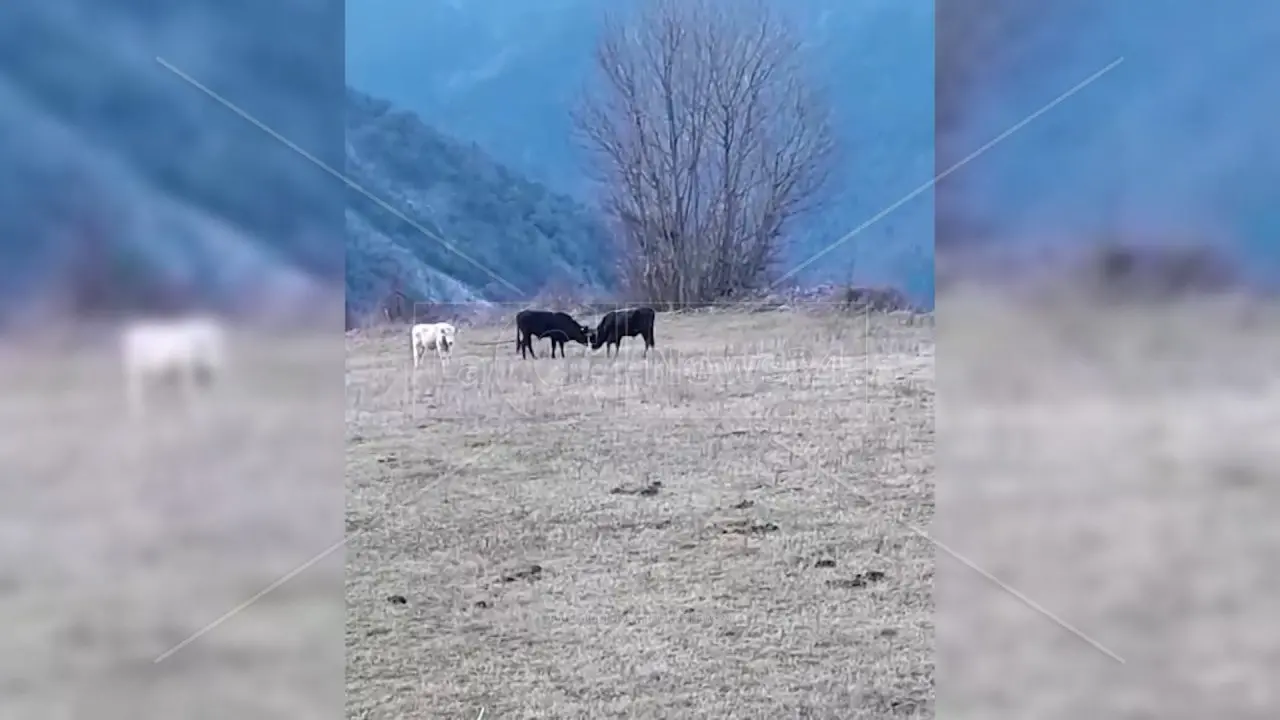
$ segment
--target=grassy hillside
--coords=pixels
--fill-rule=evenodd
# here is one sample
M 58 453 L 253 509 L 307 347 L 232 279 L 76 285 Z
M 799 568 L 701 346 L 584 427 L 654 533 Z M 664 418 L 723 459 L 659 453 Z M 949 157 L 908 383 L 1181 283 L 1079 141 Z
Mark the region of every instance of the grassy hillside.
M 532 295 L 553 281 L 593 287 L 607 286 L 612 278 L 604 228 L 581 205 L 497 162 L 475 145 L 450 138 L 420 121 L 414 114 L 349 88 L 347 92 L 347 172 L 351 179 L 413 221 L 412 225 L 357 191 L 349 192 L 346 217 L 348 234 L 346 286 L 349 305 L 360 310 L 377 302 L 397 278 L 405 293 L 417 299 L 456 302 Z M 448 242 L 474 262 L 447 248 L 441 240 Z
M 348 335 L 347 706 L 350 717 L 477 718 L 931 718 L 934 704 L 933 670 L 935 549 L 912 532 L 933 518 L 935 356 L 931 323 L 884 315 L 719 312 L 663 315 L 657 355 L 630 339 L 613 361 L 570 344 L 567 358 L 524 360 L 510 350 L 511 325 L 470 328 L 448 368 L 429 362 L 410 382 L 400 333 L 361 332 Z

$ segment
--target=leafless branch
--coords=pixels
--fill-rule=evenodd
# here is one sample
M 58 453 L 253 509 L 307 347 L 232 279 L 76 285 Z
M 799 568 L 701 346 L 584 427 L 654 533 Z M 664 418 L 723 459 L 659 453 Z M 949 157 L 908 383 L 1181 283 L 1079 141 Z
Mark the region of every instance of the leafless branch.
M 705 303 L 748 292 L 765 284 L 798 217 L 816 208 L 830 183 L 836 145 L 826 104 L 804 77 L 802 45 L 793 29 L 763 1 L 699 0 L 646 0 L 637 18 L 610 17 L 595 55 L 598 86 L 588 92 L 573 118 L 600 189 L 600 204 L 619 238 L 620 275 L 635 293 L 674 307 Z

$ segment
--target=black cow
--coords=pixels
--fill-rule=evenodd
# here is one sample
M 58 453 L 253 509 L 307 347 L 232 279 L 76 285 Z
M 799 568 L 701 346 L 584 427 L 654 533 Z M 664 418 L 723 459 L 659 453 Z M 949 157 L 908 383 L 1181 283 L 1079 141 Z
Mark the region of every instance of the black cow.
M 607 313 L 601 320 L 591 339 L 591 347 L 595 351 L 607 344 L 606 351 L 607 356 L 612 346 L 620 351 L 621 340 L 626 337 L 641 336 L 645 343 L 645 357 L 650 348 L 656 345 L 654 337 L 655 311 L 649 307 L 641 307 Z
M 526 309 L 519 312 L 516 317 L 517 335 L 517 347 L 523 359 L 527 353 L 537 359 L 533 349 L 533 338 L 550 338 L 552 345 L 551 356 L 555 358 L 555 351 L 558 345 L 563 358 L 565 344 L 569 339 L 585 346 L 589 343 L 590 327 L 580 324 L 568 313 Z

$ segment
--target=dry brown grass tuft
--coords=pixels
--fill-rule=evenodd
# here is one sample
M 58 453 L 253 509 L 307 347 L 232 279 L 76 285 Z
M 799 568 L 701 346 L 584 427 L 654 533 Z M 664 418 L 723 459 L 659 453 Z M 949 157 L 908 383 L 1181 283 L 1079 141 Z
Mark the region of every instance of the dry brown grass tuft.
M 571 344 L 568 359 L 551 359 L 544 341 L 537 360 L 519 360 L 512 328 L 468 329 L 447 367 L 428 364 L 410 390 L 407 337 L 385 335 L 348 337 L 348 716 L 357 717 L 484 717 L 929 717 L 932 709 L 932 548 L 903 525 L 928 526 L 933 510 L 933 346 L 931 325 L 894 316 L 853 317 L 837 313 L 721 313 L 659 314 L 658 349 L 642 359 L 640 339 L 629 339 L 616 360 Z

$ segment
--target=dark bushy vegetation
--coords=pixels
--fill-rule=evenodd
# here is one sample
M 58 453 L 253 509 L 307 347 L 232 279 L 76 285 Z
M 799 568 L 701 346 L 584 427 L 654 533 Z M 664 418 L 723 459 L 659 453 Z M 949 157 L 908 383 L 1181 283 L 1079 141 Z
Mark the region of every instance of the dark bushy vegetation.
M 1205 244 L 1170 244 L 1113 242 L 1100 247 L 1086 258 L 1083 268 L 1087 280 L 1091 281 L 1098 292 L 1113 300 L 1166 300 L 1182 296 L 1220 293 L 1242 286 L 1243 282 L 1235 266 L 1224 254 Z

